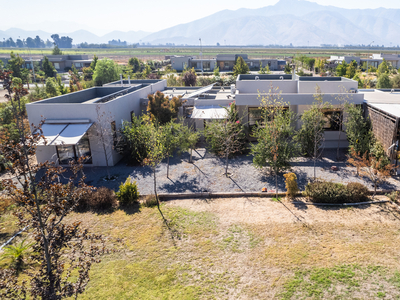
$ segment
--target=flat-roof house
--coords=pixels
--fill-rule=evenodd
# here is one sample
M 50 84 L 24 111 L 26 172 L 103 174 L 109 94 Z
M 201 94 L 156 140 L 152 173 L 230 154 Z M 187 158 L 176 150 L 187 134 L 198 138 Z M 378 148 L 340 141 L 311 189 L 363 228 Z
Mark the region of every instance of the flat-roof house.
M 126 82 L 99 87 L 92 88 L 27 104 L 26 108 L 30 124 L 38 125 L 44 119 L 42 130 L 47 142 L 37 146 L 36 156 L 38 162 L 52 161 L 66 166 L 70 161 L 83 156 L 91 157 L 85 163 L 92 166 L 106 166 L 105 152 L 99 136 L 98 123 L 105 121 L 110 123 L 102 126 L 111 130 L 113 135 L 120 129 L 124 120 L 130 121 L 133 115 L 140 115 L 142 111 L 142 101 L 147 99 L 147 94 L 165 90 L 166 86 L 166 80 L 140 80 L 136 81 Z M 106 146 L 109 165 L 114 165 L 122 158 L 116 150 L 112 142 Z
M 238 76 L 236 83 L 234 99 L 244 123 L 248 123 L 250 127 L 254 126 L 260 117 L 259 109 L 262 96 L 269 92 L 270 89 L 280 91 L 281 101 L 287 104 L 287 108 L 293 111 L 300 116 L 309 109 L 315 100 L 314 95 L 318 86 L 323 97 L 323 100 L 332 104 L 333 109 L 324 111 L 326 119 L 324 147 L 329 148 L 336 148 L 338 144 L 342 147 L 348 146 L 347 138 L 344 133 L 340 134 L 340 142 L 339 139 L 339 128 L 335 122 L 333 116 L 337 113 L 338 99 L 343 98 L 354 104 L 363 104 L 363 94 L 357 93 L 358 83 L 350 79 L 339 77 L 302 77 L 290 75 L 252 75 L 248 74 Z M 302 126 L 299 120 L 297 127 Z
M 219 54 L 214 58 L 199 58 L 195 56 L 170 56 L 172 69 L 179 71 L 183 71 L 186 67 L 193 68 L 197 71 L 202 69 L 200 65 L 203 65 L 203 71 L 214 71 L 215 68 L 218 67 L 220 71 L 232 71 L 238 57 L 242 57 L 247 64 L 251 70 L 258 70 L 262 67 L 266 67 L 268 66 L 271 71 L 279 71 L 284 70 L 286 64 L 286 60 L 270 59 L 249 59 L 247 54 Z
M 59 72 L 64 72 L 65 69 L 72 68 L 73 65 L 76 69 L 81 69 L 84 67 L 89 67 L 93 59 L 89 59 L 89 55 L 50 55 L 48 56 L 47 56 L 49 60 L 54 66 L 58 73 Z

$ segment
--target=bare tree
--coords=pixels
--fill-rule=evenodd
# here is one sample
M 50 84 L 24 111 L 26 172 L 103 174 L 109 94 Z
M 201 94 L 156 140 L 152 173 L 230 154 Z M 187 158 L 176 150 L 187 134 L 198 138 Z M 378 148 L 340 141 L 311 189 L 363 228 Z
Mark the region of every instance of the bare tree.
M 95 125 L 95 131 L 97 135 L 99 144 L 102 146 L 105 160 L 106 164 L 107 174 L 107 180 L 110 180 L 111 178 L 109 167 L 109 162 L 112 156 L 112 151 L 114 147 L 114 143 L 116 142 L 116 128 L 112 128 L 113 124 L 115 125 L 115 122 L 112 117 L 110 112 L 104 111 L 99 103 L 96 106 L 97 119 Z
M 297 135 L 297 139 L 300 143 L 301 149 L 302 154 L 307 156 L 312 157 L 314 168 L 314 181 L 316 178 L 316 161 L 322 154 L 321 148 L 323 147 L 324 137 L 324 129 L 326 121 L 323 110 L 329 108 L 329 104 L 323 101 L 324 96 L 321 91 L 318 85 L 314 96 L 315 101 L 312 105 L 310 109 L 304 112 L 301 118 L 302 125 Z
M 214 120 L 208 123 L 204 132 L 207 142 L 211 145 L 211 150 L 220 156 L 225 158 L 225 176 L 229 175 L 228 171 L 229 163 L 229 157 L 237 153 L 242 153 L 246 150 L 247 142 L 243 122 L 243 118 L 239 118 L 237 112 L 235 103 L 231 102 L 228 108 L 225 108 L 227 114 L 226 119 L 220 120 Z
M 19 78 L 11 78 L 10 73 L 0 71 L 0 79 L 4 81 L 3 85 L 7 93 L 5 97 L 11 104 L 19 139 L 13 140 L 8 132 L 2 132 L 0 147 L 0 151 L 9 165 L 8 169 L 16 181 L 11 180 L 3 180 L 6 196 L 11 198 L 19 205 L 14 213 L 18 220 L 18 224 L 21 228 L 29 226 L 29 231 L 34 241 L 32 260 L 41 266 L 36 270 L 25 274 L 30 278 L 29 293 L 32 298 L 51 299 L 58 299 L 75 296 L 75 298 L 84 291 L 89 280 L 88 274 L 92 264 L 98 261 L 96 257 L 105 251 L 103 238 L 98 235 L 92 235 L 86 230 L 80 229 L 80 222 L 65 224 L 65 217 L 76 208 L 79 202 L 92 188 L 84 183 L 85 178 L 83 174 L 81 161 L 71 164 L 71 175 L 67 182 L 61 181 L 66 170 L 51 163 L 34 164 L 30 158 L 35 155 L 36 145 L 44 138 L 41 131 L 41 124 L 34 128 L 34 134 L 32 134 L 22 112 L 21 98 L 27 94 Z M 5 287 L 4 277 L 0 277 L 0 290 Z M 72 279 L 72 274 L 79 270 Z M 38 174 L 42 174 L 40 178 L 36 178 Z M 77 187 L 75 182 L 79 182 Z

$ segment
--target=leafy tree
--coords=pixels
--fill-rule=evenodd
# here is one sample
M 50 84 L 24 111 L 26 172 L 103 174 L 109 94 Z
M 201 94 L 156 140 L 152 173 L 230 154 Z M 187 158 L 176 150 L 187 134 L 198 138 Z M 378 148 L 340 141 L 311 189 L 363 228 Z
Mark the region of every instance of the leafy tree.
M 346 75 L 348 64 L 345 62 L 347 61 L 341 61 L 343 62 L 336 67 L 336 72 L 337 76 L 343 77 L 347 76 Z
M 41 37 L 37 36 L 36 36 L 34 40 L 35 42 L 35 46 L 38 48 L 44 48 L 45 46 L 44 41 L 39 38 Z
M 284 73 L 287 74 L 291 74 L 292 71 L 290 65 L 288 64 L 286 64 L 284 69 Z
M 23 48 L 24 47 L 24 43 L 21 39 L 17 39 L 16 42 L 16 46 L 19 48 Z
M 377 88 L 383 89 L 388 88 L 392 88 L 392 84 L 388 74 L 386 73 L 381 73 L 381 75 L 379 75 L 377 82 Z
M 196 84 L 197 75 L 196 74 L 194 68 L 192 68 L 184 73 L 182 77 L 182 81 L 184 82 L 185 86 L 195 86 Z
M 217 68 L 214 68 L 213 75 L 216 76 L 220 76 L 219 67 L 215 67 Z
M 59 86 L 55 78 L 54 77 L 50 77 L 46 79 L 46 93 L 48 97 L 55 97 L 61 95 L 61 93 L 59 89 Z
M 148 125 L 150 120 L 148 115 L 143 115 L 139 117 L 133 116 L 132 122 L 124 122 L 123 126 L 121 130 L 122 135 L 126 143 L 126 151 L 131 163 L 142 163 L 147 156 L 147 150 L 145 141 L 146 137 L 150 135 L 149 131 L 150 127 Z
M 36 144 L 43 139 L 39 123 L 34 134 L 32 134 L 29 125 L 24 122 L 24 116 L 21 110 L 21 98 L 28 93 L 23 87 L 21 81 L 10 78 L 10 73 L 0 71 L 0 78 L 7 93 L 6 98 L 11 104 L 16 125 L 20 138 L 18 143 L 14 143 L 5 136 L 4 142 L 0 143 L 0 151 L 11 165 L 8 169 L 14 179 L 1 182 L 5 185 L 6 196 L 14 200 L 20 208 L 16 214 L 19 228 L 26 227 L 34 242 L 31 261 L 39 266 L 25 275 L 30 278 L 29 292 L 31 299 L 60 299 L 74 296 L 75 298 L 84 291 L 89 280 L 88 274 L 92 264 L 97 261 L 97 256 L 105 251 L 103 237 L 95 235 L 91 235 L 87 230 L 81 230 L 79 222 L 65 223 L 64 218 L 76 208 L 81 198 L 89 191 L 89 187 L 84 183 L 85 178 L 78 175 L 82 173 L 82 164 L 71 164 L 71 176 L 66 183 L 58 182 L 65 170 L 50 163 L 36 164 L 31 161 L 31 156 L 35 154 Z M 11 280 L 0 276 L 0 295 L 7 287 L 5 283 Z M 39 170 L 43 172 L 39 180 L 35 178 Z
M 378 77 L 384 74 L 388 74 L 389 72 L 389 68 L 385 59 L 383 59 L 382 63 L 378 65 L 377 73 Z
M 400 88 L 400 74 L 399 74 L 395 76 L 394 76 L 391 81 L 392 87 L 393 88 Z
M 218 155 L 225 158 L 225 175 L 228 176 L 229 157 L 238 153 L 242 153 L 246 150 L 247 142 L 245 130 L 242 120 L 239 119 L 235 103 L 231 103 L 229 108 L 225 108 L 227 115 L 227 119 L 219 120 L 214 120 L 206 125 L 204 134 L 207 141 L 211 147 L 211 150 Z
M 113 81 L 118 80 L 119 74 L 120 74 L 120 70 L 118 66 L 113 60 L 106 58 L 99 60 L 96 65 L 93 76 L 93 80 L 94 80 L 96 85 L 98 86 L 102 86 L 102 85 Z
M 68 88 L 64 86 L 63 82 L 62 84 L 61 76 L 59 75 L 57 75 L 57 83 L 59 91 L 62 95 L 67 94 L 68 92 Z
M 149 94 L 148 97 L 149 100 L 147 110 L 149 113 L 153 122 L 157 122 L 160 124 L 164 124 L 170 121 L 174 118 L 177 118 L 177 116 L 179 109 L 182 105 L 181 97 L 174 97 L 170 99 L 169 97 L 164 95 L 164 93 L 158 91 L 154 94 Z
M 235 64 L 233 69 L 234 75 L 235 77 L 241 74 L 248 74 L 249 72 L 249 67 L 241 56 L 240 55 L 237 59 L 236 64 Z
M 276 196 L 278 199 L 278 174 L 289 166 L 289 162 L 295 155 L 297 151 L 297 144 L 293 138 L 295 130 L 295 116 L 293 112 L 285 108 L 288 104 L 284 102 L 278 89 L 271 86 L 268 93 L 264 95 L 259 95 L 261 98 L 261 107 L 263 120 L 265 126 L 258 126 L 254 134 L 259 143 L 251 145 L 251 153 L 254 155 L 253 162 L 256 167 L 261 168 L 269 165 L 271 173 L 274 171 L 276 192 Z
M 57 45 L 58 44 L 55 44 L 53 49 L 52 51 L 52 55 L 60 55 L 64 54 L 62 52 Z
M 132 58 L 130 58 L 128 62 L 128 65 L 132 67 L 133 73 L 136 73 L 141 71 L 140 64 L 140 60 L 138 58 L 134 57 Z
M 26 39 L 26 43 L 27 47 L 31 48 L 35 48 L 36 46 L 35 40 L 33 38 L 29 37 Z
M 54 77 L 57 72 L 55 68 L 52 63 L 48 60 L 47 56 L 45 56 L 43 60 L 42 67 L 46 77 Z
M 93 59 L 91 63 L 90 68 L 94 71 L 96 67 L 98 60 L 98 58 L 96 54 L 94 54 Z
M 329 104 L 323 101 L 323 93 L 322 95 L 320 89 L 321 88 L 317 87 L 314 96 L 315 101 L 309 110 L 305 111 L 301 117 L 302 125 L 298 132 L 296 137 L 300 144 L 302 154 L 313 158 L 314 164 L 314 180 L 316 177 L 316 161 L 320 155 L 319 151 L 321 147 L 324 140 L 324 133 L 325 119 L 324 115 L 322 111 L 328 107 L 329 107 Z
M 82 69 L 83 77 L 85 81 L 89 81 L 93 79 L 93 69 L 90 67 L 83 67 Z
M 18 55 L 20 54 L 15 55 L 12 50 L 10 54 L 10 59 L 8 62 L 8 66 L 9 70 L 13 72 L 12 75 L 13 77 L 17 77 L 22 79 L 23 76 L 22 71 L 23 73 L 23 69 L 22 67 L 25 62 L 23 58 Z
M 373 136 L 371 129 L 371 124 L 369 118 L 365 119 L 363 116 L 363 111 L 361 106 L 357 106 L 353 104 L 346 104 L 346 109 L 347 117 L 344 123 L 346 130 L 347 138 L 349 142 L 349 147 L 351 152 L 360 153 L 369 153 L 370 148 Z
M 346 73 L 345 77 L 349 78 L 353 78 L 355 76 L 357 68 L 357 64 L 354 60 L 348 64 L 346 69 Z

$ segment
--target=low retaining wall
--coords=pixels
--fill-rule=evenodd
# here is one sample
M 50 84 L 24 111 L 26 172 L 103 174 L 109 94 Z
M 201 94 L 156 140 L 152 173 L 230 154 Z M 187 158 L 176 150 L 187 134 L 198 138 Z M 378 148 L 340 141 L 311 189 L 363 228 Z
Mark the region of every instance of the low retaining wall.
M 276 193 L 256 192 L 230 192 L 232 193 L 226 192 L 217 193 L 211 192 L 205 192 L 201 193 L 159 193 L 158 196 L 160 200 L 166 201 L 176 199 L 204 198 L 231 198 L 250 197 L 271 198 L 276 196 Z M 384 195 L 393 192 L 393 190 L 382 190 L 376 192 L 376 195 Z M 282 193 L 278 193 L 278 197 L 285 197 L 287 193 L 280 192 Z M 298 196 L 302 196 L 304 195 L 300 192 L 295 195 Z M 369 192 L 371 196 L 375 193 L 371 190 Z M 142 195 L 144 197 L 148 195 Z

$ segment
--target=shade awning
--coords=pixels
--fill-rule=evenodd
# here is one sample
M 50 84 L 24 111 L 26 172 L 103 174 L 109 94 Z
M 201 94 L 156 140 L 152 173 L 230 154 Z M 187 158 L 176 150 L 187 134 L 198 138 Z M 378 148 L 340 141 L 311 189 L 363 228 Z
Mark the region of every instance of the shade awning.
M 209 106 L 195 106 L 193 110 L 193 112 L 191 118 L 196 119 L 225 119 L 228 117 L 228 113 L 225 107 L 211 105 Z
M 69 124 L 58 136 L 51 144 L 52 145 L 75 145 L 80 141 L 83 136 L 89 129 L 93 124 L 94 123 L 88 123 L 86 124 Z
M 215 83 L 210 85 L 209 85 L 205 87 L 199 89 L 189 94 L 184 97 L 185 99 L 190 98 L 191 98 L 201 95 L 203 93 L 209 92 L 213 87 Z
M 67 124 L 43 124 L 41 127 L 43 136 L 45 137 L 45 141 L 41 140 L 38 144 L 39 145 L 50 145 L 58 136 L 67 126 Z

